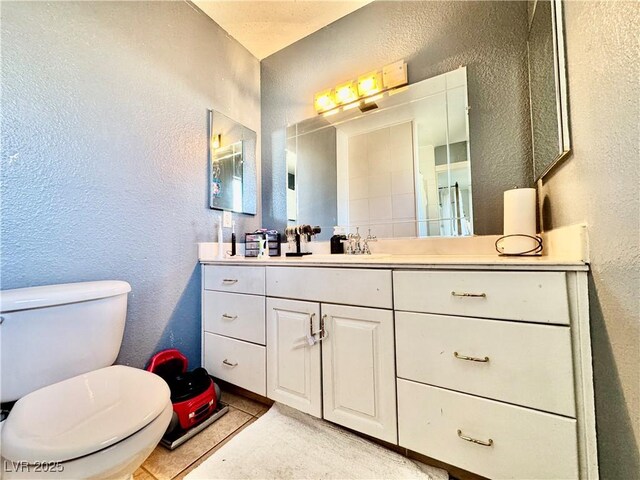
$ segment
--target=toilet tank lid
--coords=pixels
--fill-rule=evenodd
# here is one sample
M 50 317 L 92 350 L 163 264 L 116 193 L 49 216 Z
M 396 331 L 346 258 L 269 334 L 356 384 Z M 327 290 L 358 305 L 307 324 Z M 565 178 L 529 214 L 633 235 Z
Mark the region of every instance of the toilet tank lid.
M 124 281 L 94 281 L 92 282 L 85 282 L 51 285 L 4 290 L 0 292 L 0 313 L 47 307 L 105 298 L 127 293 L 131 291 L 130 285 Z

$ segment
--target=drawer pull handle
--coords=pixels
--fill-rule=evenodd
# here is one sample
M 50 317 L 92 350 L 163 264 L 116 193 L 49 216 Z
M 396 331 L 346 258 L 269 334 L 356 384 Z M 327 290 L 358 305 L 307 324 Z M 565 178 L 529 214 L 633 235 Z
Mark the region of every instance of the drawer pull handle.
M 459 292 L 453 291 L 452 290 L 451 295 L 455 297 L 462 297 L 481 298 L 485 298 L 487 297 L 486 293 L 477 293 Z
M 224 319 L 233 320 L 237 319 L 239 317 L 236 315 L 234 316 L 224 313 L 222 316 Z
M 236 279 L 223 279 L 223 284 L 228 285 L 232 285 L 238 282 L 238 280 Z
M 489 447 L 493 445 L 493 441 L 492 439 L 488 439 L 488 441 L 486 441 L 475 439 L 471 437 L 463 435 L 461 430 L 457 430 L 457 433 L 458 437 L 466 441 L 476 444 Z
M 490 360 L 488 356 L 483 357 L 483 358 L 467 356 L 459 354 L 458 352 L 454 352 L 454 357 L 461 360 L 477 362 L 485 363 L 490 361 L 488 360 Z
M 232 367 L 234 367 L 238 366 L 238 363 L 231 363 L 226 359 L 224 359 L 222 363 L 225 365 Z

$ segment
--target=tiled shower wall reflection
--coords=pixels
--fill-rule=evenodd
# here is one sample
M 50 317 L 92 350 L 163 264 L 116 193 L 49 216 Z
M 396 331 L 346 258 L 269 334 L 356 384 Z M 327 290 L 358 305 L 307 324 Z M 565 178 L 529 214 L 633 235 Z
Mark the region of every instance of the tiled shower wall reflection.
M 354 136 L 348 139 L 349 203 L 349 219 L 350 231 L 354 232 L 357 225 L 361 228 L 360 233 L 366 235 L 370 227 L 372 234 L 382 238 L 399 237 L 416 237 L 416 224 L 413 147 L 411 121 Z

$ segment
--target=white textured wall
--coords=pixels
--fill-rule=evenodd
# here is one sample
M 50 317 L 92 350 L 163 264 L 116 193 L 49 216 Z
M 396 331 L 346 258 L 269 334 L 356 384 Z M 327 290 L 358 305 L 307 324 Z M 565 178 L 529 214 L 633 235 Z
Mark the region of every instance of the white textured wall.
M 489 1 L 376 1 L 261 61 L 262 124 L 263 136 L 263 218 L 265 226 L 283 228 L 286 222 L 286 161 L 284 157 L 284 126 L 316 115 L 312 106 L 314 93 L 400 59 L 407 59 L 410 83 L 445 73 L 465 64 L 468 68 L 468 89 L 471 108 L 469 122 L 475 234 L 496 234 L 502 231 L 502 191 L 518 186 L 533 186 L 526 51 L 527 17 L 527 2 Z
M 590 303 L 595 379 L 598 441 L 601 476 L 604 480 L 640 478 L 640 225 L 640 161 L 639 142 L 640 100 L 639 63 L 640 2 L 565 2 L 568 79 L 573 155 L 555 169 L 542 183 L 541 194 L 545 230 L 582 222 L 587 222 L 591 249 L 592 273 L 590 284 Z
M 207 207 L 207 108 L 215 108 L 260 133 L 259 62 L 209 18 L 186 2 L 2 2 L 1 46 L 2 62 L 1 280 L 3 289 L 45 284 L 119 278 L 132 284 L 124 341 L 118 362 L 141 367 L 156 350 L 172 346 L 184 350 L 193 366 L 200 364 L 200 269 L 197 262 L 196 241 L 212 241 L 219 213 Z M 259 216 L 239 219 L 237 230 L 255 229 L 260 223 Z

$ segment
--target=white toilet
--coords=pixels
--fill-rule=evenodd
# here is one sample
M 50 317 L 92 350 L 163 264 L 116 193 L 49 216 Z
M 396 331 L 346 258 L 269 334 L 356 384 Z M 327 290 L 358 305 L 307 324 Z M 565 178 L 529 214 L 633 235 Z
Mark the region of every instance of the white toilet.
M 151 453 L 162 437 L 172 417 L 172 407 L 169 388 L 161 378 L 144 370 L 123 366 L 112 366 L 119 351 L 124 330 L 129 284 L 121 281 L 98 281 L 0 291 L 0 400 L 3 404 L 17 400 L 2 426 L 0 450 L 2 455 L 2 478 L 120 479 L 129 477 Z

